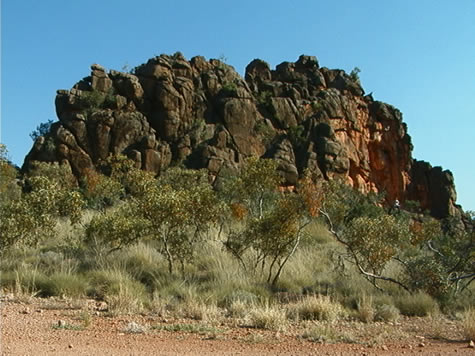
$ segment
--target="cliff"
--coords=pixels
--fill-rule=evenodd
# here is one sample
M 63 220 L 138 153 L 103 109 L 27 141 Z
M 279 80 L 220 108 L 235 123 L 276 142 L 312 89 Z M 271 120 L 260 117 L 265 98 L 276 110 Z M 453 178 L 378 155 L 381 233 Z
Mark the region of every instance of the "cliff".
M 135 161 L 138 167 L 158 174 L 171 164 L 181 163 L 190 168 L 207 168 L 212 178 L 218 177 L 221 171 L 238 169 L 246 157 L 255 155 L 276 159 L 287 185 L 294 185 L 305 169 L 313 170 L 322 179 L 340 178 L 363 192 L 386 192 L 387 202 L 416 200 L 435 217 L 442 218 L 457 213 L 455 188 L 451 172 L 411 158 L 412 144 L 400 111 L 390 105 L 373 99 L 371 94 L 366 96 L 356 74 L 320 67 L 316 57 L 302 55 L 296 62 L 284 62 L 272 70 L 266 62 L 257 59 L 248 64 L 244 79 L 230 66 L 216 59 L 208 61 L 198 56 L 188 61 L 179 52 L 172 56 L 160 55 L 135 68 L 133 74 L 106 70 L 97 64 L 91 66 L 91 74 L 74 85 L 71 90 L 58 90 L 55 103 L 59 122 L 52 124 L 49 134 L 38 138 L 25 160 L 23 170 L 29 170 L 33 161 L 57 161 L 69 165 L 78 178 L 110 154 L 125 154 Z

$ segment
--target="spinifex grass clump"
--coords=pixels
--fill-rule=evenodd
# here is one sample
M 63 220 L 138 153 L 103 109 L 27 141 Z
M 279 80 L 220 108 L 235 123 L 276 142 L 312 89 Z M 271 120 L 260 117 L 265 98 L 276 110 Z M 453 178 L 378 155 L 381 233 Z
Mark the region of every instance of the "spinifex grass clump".
M 248 316 L 249 325 L 253 327 L 261 329 L 265 329 L 277 331 L 284 331 L 287 326 L 287 319 L 285 309 L 284 309 L 277 305 L 270 305 L 267 303 L 259 305 L 258 304 L 252 305 L 249 311 Z
M 467 310 L 466 310 L 462 317 L 462 324 L 465 338 L 472 341 L 475 341 L 475 309 L 471 308 Z
M 314 296 L 313 295 L 305 297 L 301 300 L 288 305 L 287 308 L 289 318 L 296 320 L 314 320 L 334 322 L 345 315 L 343 307 L 339 303 L 334 301 L 328 296 L 320 296 L 322 295 Z

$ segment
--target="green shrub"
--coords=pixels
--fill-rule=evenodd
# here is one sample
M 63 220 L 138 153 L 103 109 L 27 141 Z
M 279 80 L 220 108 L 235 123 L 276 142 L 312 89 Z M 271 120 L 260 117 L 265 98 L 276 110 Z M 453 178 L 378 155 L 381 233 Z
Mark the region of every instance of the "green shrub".
M 434 313 L 438 311 L 438 305 L 436 301 L 429 295 L 423 292 L 417 292 L 419 293 L 405 295 L 400 297 L 396 299 L 396 307 L 400 310 L 401 314 L 408 316 L 421 316 L 419 317 L 427 316 Z
M 360 80 L 359 73 L 361 72 L 360 68 L 356 67 L 354 67 L 352 71 L 351 70 L 349 77 L 350 75 L 351 80 L 358 84 L 360 84 Z
M 40 283 L 37 282 L 37 287 L 39 290 L 39 295 L 43 297 L 56 296 L 79 297 L 83 297 L 87 294 L 88 286 L 87 280 L 86 280 L 80 275 L 61 272 L 57 272 L 45 279 Z

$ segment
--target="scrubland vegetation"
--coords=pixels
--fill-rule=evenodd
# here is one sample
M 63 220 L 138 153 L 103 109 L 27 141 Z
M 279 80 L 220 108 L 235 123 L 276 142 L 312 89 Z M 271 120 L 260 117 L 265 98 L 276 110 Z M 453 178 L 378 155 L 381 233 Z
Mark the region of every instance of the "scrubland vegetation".
M 99 172 L 92 171 L 78 184 L 67 167 L 42 163 L 29 175 L 18 179 L 17 171 L 7 162 L 5 149 L 2 145 L 0 197 L 0 288 L 20 298 L 55 296 L 74 299 L 91 298 L 105 302 L 110 315 L 147 312 L 199 320 L 215 326 L 228 319 L 243 325 L 280 331 L 293 322 L 356 320 L 366 323 L 376 321 L 397 322 L 401 315 L 422 317 L 442 313 L 464 320 L 467 338 L 475 339 L 473 322 L 475 263 L 474 232 L 447 221 L 437 221 L 427 216 L 401 211 L 390 213 L 383 207 L 381 196 L 361 194 L 337 182 L 320 184 L 309 174 L 302 179 L 294 192 L 281 193 L 278 188 L 281 182 L 274 161 L 251 158 L 240 174 L 217 176 L 212 186 L 204 173 L 175 167 L 164 172 L 157 178 L 134 167 L 132 162 L 123 157 L 112 157 L 102 165 Z M 304 337 L 311 339 L 349 339 L 331 334 L 331 330 L 310 323 Z M 466 217 L 473 222 L 473 214 Z

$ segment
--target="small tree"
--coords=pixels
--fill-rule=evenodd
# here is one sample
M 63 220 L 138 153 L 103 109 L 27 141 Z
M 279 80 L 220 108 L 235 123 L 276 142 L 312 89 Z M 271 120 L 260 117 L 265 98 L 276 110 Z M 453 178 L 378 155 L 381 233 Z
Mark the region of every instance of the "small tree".
M 59 184 L 51 180 L 45 176 L 36 176 L 27 178 L 28 192 L 23 194 L 19 199 L 15 199 L 0 207 L 0 252 L 14 245 L 34 245 L 43 238 L 54 234 L 54 229 L 58 216 L 68 216 L 73 224 L 79 222 L 82 213 L 83 201 L 79 192 L 62 188 Z
M 151 226 L 150 222 L 139 214 L 138 206 L 132 201 L 128 201 L 116 208 L 109 211 L 104 211 L 99 214 L 94 216 L 87 226 L 85 233 L 86 238 L 85 240 L 87 244 L 96 248 L 106 249 L 110 252 L 138 242 L 145 237 L 151 235 Z
M 282 179 L 276 169 L 278 164 L 272 160 L 249 158 L 239 176 L 229 184 L 227 197 L 231 212 L 236 222 L 228 233 L 225 246 L 241 263 L 244 268 L 249 268 L 244 262 L 243 256 L 249 249 L 255 253 L 253 268 L 260 266 L 262 273 L 267 273 L 267 283 L 276 284 L 286 264 L 298 248 L 304 228 L 309 222 L 315 211 L 310 203 L 315 192 L 310 186 L 308 181 L 302 181 L 299 188 L 302 194 L 282 194 L 278 192 L 278 186 Z
M 475 278 L 475 257 L 473 253 L 474 241 L 473 231 L 460 231 L 456 234 L 443 233 L 439 222 L 431 218 L 417 218 L 406 212 L 402 211 L 392 216 L 381 207 L 380 198 L 375 195 L 364 195 L 346 186 L 331 181 L 327 186 L 326 199 L 320 211 L 327 221 L 331 234 L 346 247 L 348 258 L 367 279 L 376 287 L 381 289 L 377 282 L 382 280 L 397 284 L 408 291 L 422 290 L 438 298 L 445 297 L 450 291 L 457 292 L 461 283 L 465 289 Z M 388 276 L 385 269 L 391 260 L 401 265 L 404 272 L 401 276 Z
M 169 273 L 173 273 L 176 260 L 180 261 L 183 270 L 185 262 L 192 259 L 195 245 L 202 240 L 206 231 L 218 221 L 218 217 L 222 210 L 219 202 L 210 184 L 205 181 L 203 171 L 188 171 L 176 168 L 165 174 L 158 185 L 150 187 L 142 197 L 138 199 L 141 215 L 150 222 L 153 233 L 152 237 L 158 240 L 161 244 L 161 251 L 165 256 L 168 262 Z

